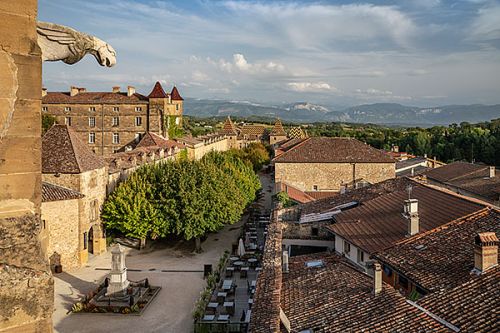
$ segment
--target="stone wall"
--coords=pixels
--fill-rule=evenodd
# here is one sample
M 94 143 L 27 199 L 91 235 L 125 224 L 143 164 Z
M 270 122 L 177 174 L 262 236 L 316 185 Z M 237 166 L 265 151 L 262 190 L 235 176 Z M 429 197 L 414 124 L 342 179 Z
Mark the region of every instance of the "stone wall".
M 37 43 L 36 25 L 37 9 L 37 0 L 26 1 L 0 1 L 0 332 L 52 332 L 51 315 L 53 311 L 53 281 L 47 261 L 42 252 L 39 235 L 40 230 L 41 180 L 41 124 L 40 120 L 41 98 L 41 53 Z
M 138 134 L 143 135 L 147 128 L 148 106 L 147 101 L 143 103 L 129 104 L 77 104 L 73 103 L 63 104 L 43 104 L 44 112 L 42 113 L 54 116 L 59 124 L 69 124 L 65 118 L 69 118 L 71 123 L 71 127 L 78 133 L 81 140 L 89 145 L 89 148 L 97 154 L 102 155 L 108 155 L 123 149 L 127 146 L 135 146 L 138 142 L 136 138 Z M 157 134 L 161 133 L 157 114 L 150 114 L 150 131 Z M 95 143 L 89 143 L 89 133 L 95 134 Z M 113 134 L 117 133 L 119 137 L 119 143 L 113 143 Z M 95 119 L 95 126 L 89 126 L 89 120 L 91 117 Z M 141 124 L 136 126 L 136 117 L 141 118 Z M 113 118 L 118 118 L 118 125 L 113 125 Z M 64 110 L 68 107 L 72 109 L 69 112 Z M 90 107 L 94 107 L 96 111 L 91 111 Z M 113 110 L 118 107 L 118 111 Z M 140 107 L 140 111 L 135 110 Z
M 352 186 L 354 172 L 357 181 L 366 181 L 370 183 L 377 183 L 388 179 L 395 178 L 395 163 L 356 163 L 353 171 L 353 166 L 349 163 L 275 163 L 275 182 L 281 181 L 297 188 L 302 191 L 314 191 L 316 185 L 318 191 L 340 191 L 341 184 L 348 184 Z
M 42 203 L 42 229 L 41 236 L 46 239 L 44 246 L 44 251 L 51 266 L 58 264 L 62 264 L 64 272 L 80 267 L 79 249 L 79 201 L 83 199 L 73 199 L 71 200 L 62 200 Z
M 80 174 L 43 174 L 43 180 L 48 182 L 54 184 L 69 188 L 81 193 L 86 196 L 79 201 L 79 229 L 78 233 L 80 266 L 84 264 L 88 261 L 88 253 L 100 254 L 106 251 L 106 245 L 103 230 L 102 222 L 100 218 L 100 210 L 106 197 L 106 190 L 108 182 L 108 174 L 106 168 L 88 171 Z M 60 239 L 59 242 L 64 242 L 64 239 Z

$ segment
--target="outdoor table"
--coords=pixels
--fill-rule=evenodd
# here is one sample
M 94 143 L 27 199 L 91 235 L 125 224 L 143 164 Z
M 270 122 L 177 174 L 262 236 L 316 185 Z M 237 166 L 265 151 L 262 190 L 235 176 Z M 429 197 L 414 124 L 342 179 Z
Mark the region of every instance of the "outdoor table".
M 204 315 L 203 320 L 206 321 L 213 321 L 215 319 L 215 315 Z
M 242 267 L 240 271 L 240 278 L 246 278 L 248 275 L 249 267 Z
M 222 289 L 225 290 L 230 290 L 233 284 L 233 281 L 231 280 L 224 280 L 223 283 Z
M 235 261 L 239 260 L 239 257 L 235 256 L 231 256 L 229 259 L 231 260 L 229 261 Z
M 239 266 L 243 266 L 244 262 L 243 264 L 243 261 L 242 261 L 238 260 L 240 261 L 236 261 L 232 264 L 238 269 L 241 267 Z
M 234 302 L 224 302 L 224 305 L 223 305 L 225 309 L 226 309 L 229 314 L 234 315 L 234 313 L 235 307 Z
M 208 308 L 212 308 L 216 309 L 217 308 L 219 304 L 215 302 L 211 302 L 210 303 L 209 302 L 207 306 Z
M 248 301 L 248 306 L 250 310 L 253 304 L 253 298 L 249 298 Z
M 243 322 L 248 323 L 250 322 L 251 313 L 251 310 L 248 310 L 247 312 L 246 310 L 245 321 Z
M 231 266 L 226 268 L 225 276 L 228 277 L 232 277 L 233 275 L 234 269 L 235 268 Z
M 256 286 L 256 280 L 252 280 L 251 283 L 251 287 L 255 288 Z
M 257 249 L 257 245 L 255 243 L 251 243 L 248 245 L 248 249 L 252 250 L 256 250 Z
M 250 258 L 247 260 L 249 264 L 251 267 L 255 267 L 257 264 L 258 260 L 255 258 Z
M 223 303 L 225 299 L 227 296 L 227 292 L 218 292 L 217 295 L 217 299 L 218 303 Z
M 262 271 L 262 267 L 257 267 L 256 266 L 255 271 Z
M 217 320 L 220 321 L 229 321 L 229 315 L 225 314 L 220 314 L 222 315 L 219 315 Z

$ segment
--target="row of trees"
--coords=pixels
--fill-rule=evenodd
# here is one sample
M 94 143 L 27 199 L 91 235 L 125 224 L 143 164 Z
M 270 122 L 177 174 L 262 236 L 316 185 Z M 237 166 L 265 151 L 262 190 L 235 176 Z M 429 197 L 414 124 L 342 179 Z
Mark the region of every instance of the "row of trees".
M 207 233 L 216 231 L 239 220 L 245 207 L 255 199 L 256 192 L 261 186 L 251 162 L 242 158 L 239 151 L 232 150 L 224 153 L 212 152 L 199 161 L 192 161 L 185 159 L 141 167 L 114 191 L 103 205 L 102 214 L 103 221 L 108 229 L 116 229 L 127 236 L 143 239 L 149 238 L 154 239 L 174 234 L 182 237 L 187 240 L 196 239 L 196 248 L 200 249 L 200 238 Z
M 429 128 L 391 128 L 374 125 L 315 124 L 308 128 L 309 135 L 332 136 L 352 136 L 377 148 L 390 149 L 392 145 L 397 145 L 404 151 L 421 156 L 425 154 L 431 157 L 436 157 L 440 160 L 446 162 L 461 160 L 481 162 L 491 165 L 500 166 L 500 119 L 496 119 L 489 122 L 470 124 L 465 122 L 448 126 L 436 126 Z

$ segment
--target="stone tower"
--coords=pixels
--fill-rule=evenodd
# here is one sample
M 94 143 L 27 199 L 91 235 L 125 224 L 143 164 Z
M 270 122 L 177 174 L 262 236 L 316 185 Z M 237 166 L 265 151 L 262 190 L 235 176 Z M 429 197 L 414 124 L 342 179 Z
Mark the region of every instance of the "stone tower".
M 271 145 L 287 140 L 287 134 L 284 129 L 280 120 L 281 119 L 277 119 L 273 128 L 270 133 L 270 143 Z

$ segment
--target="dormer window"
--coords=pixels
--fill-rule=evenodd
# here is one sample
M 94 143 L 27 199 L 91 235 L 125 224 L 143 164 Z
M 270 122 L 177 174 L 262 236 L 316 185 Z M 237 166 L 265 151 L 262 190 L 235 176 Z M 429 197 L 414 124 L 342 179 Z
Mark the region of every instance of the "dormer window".
M 71 111 L 71 107 L 64 107 L 64 111 L 66 112 L 70 112 Z
M 42 110 L 43 112 L 47 112 L 48 111 L 48 107 L 46 106 L 42 106 Z
M 92 106 L 90 107 L 89 108 L 90 113 L 91 112 L 95 112 L 96 110 L 96 108 Z
M 137 112 L 141 112 L 142 111 L 142 107 L 135 107 L 135 111 Z
M 119 112 L 119 107 L 113 107 L 113 111 L 115 112 Z

